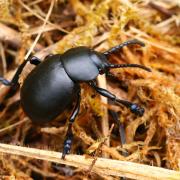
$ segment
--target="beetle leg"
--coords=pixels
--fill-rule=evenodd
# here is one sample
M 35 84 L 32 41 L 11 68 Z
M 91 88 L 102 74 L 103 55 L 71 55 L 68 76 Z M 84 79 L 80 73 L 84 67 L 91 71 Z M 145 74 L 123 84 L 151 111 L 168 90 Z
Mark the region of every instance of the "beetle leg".
M 18 84 L 19 76 L 22 72 L 24 68 L 28 61 L 32 64 L 36 65 L 40 63 L 39 59 L 34 56 L 32 57 L 31 57 L 24 61 L 18 68 L 16 72 L 11 81 L 4 79 L 6 78 L 0 77 L 0 82 L 6 86 L 16 86 Z
M 94 81 L 90 81 L 89 84 L 92 87 L 100 94 L 105 97 L 109 98 L 110 99 L 116 103 L 121 104 L 125 106 L 131 110 L 131 112 L 139 116 L 143 116 L 144 112 L 144 109 L 142 108 L 138 105 L 134 103 L 124 100 L 119 99 L 113 94 L 105 89 L 98 87 Z
M 137 44 L 141 46 L 145 46 L 146 45 L 142 42 L 136 39 L 132 39 L 134 40 L 129 40 L 112 48 L 111 49 L 104 52 L 103 54 L 107 56 L 118 51 L 120 49 L 126 46 L 134 44 Z
M 119 132 L 121 143 L 122 145 L 126 144 L 126 139 L 124 126 L 122 122 L 120 120 L 117 112 L 110 110 L 110 112 L 113 118 L 119 127 Z M 123 151 L 122 154 L 124 156 L 128 156 L 128 152 L 127 151 Z
M 79 90 L 77 102 L 73 111 L 71 115 L 69 120 L 68 129 L 66 134 L 66 138 L 65 139 L 63 148 L 62 159 L 64 159 L 66 154 L 69 154 L 71 147 L 73 136 L 72 129 L 72 125 L 79 112 L 80 108 L 80 92 Z

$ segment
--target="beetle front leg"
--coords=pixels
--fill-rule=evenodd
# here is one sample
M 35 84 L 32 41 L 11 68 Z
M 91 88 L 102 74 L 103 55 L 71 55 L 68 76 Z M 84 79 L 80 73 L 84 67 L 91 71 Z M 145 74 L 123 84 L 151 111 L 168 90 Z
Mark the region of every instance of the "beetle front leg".
M 142 108 L 138 105 L 134 103 L 124 100 L 119 99 L 113 94 L 105 89 L 101 88 L 98 87 L 94 81 L 90 81 L 89 84 L 92 87 L 100 94 L 103 96 L 108 98 L 115 102 L 123 105 L 130 109 L 132 113 L 133 113 L 139 116 L 143 116 L 144 112 L 144 109 Z
M 73 111 L 69 120 L 68 129 L 66 135 L 66 137 L 64 143 L 63 151 L 62 155 L 62 159 L 64 159 L 67 153 L 68 155 L 71 149 L 72 142 L 73 136 L 72 129 L 72 125 L 79 112 L 80 108 L 80 92 L 79 90 L 78 95 L 77 102 Z
M 18 83 L 19 77 L 22 72 L 24 68 L 28 61 L 29 62 L 32 64 L 37 65 L 41 62 L 37 57 L 33 56 L 29 58 L 22 63 L 18 68 L 16 72 L 11 81 L 4 79 L 6 78 L 0 77 L 0 82 L 6 86 L 16 86 Z

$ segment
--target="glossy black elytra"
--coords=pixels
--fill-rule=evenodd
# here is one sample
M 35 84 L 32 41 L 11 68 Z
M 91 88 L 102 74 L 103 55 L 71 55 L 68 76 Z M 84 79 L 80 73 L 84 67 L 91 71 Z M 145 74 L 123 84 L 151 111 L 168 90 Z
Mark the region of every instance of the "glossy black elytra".
M 33 122 L 42 124 L 50 121 L 56 118 L 60 114 L 71 104 L 76 100 L 76 104 L 72 113 L 69 120 L 69 123 L 64 145 L 62 157 L 63 158 L 70 152 L 72 141 L 73 136 L 72 131 L 72 124 L 78 114 L 80 107 L 80 83 L 85 82 L 93 88 L 100 94 L 110 99 L 116 103 L 121 104 L 125 106 L 138 116 L 142 116 L 144 112 L 144 109 L 134 103 L 127 101 L 119 99 L 114 95 L 108 91 L 104 89 L 97 87 L 95 81 L 96 77 L 100 74 L 108 73 L 110 68 L 117 68 L 136 67 L 141 68 L 147 71 L 150 71 L 150 69 L 144 66 L 135 64 L 111 64 L 108 60 L 108 55 L 109 55 L 117 51 L 123 47 L 132 44 L 138 44 L 144 47 L 144 44 L 137 40 L 129 40 L 103 53 L 98 52 L 83 46 L 70 49 L 63 54 L 58 54 L 49 56 L 42 62 L 36 57 L 32 57 L 22 63 L 17 70 L 11 82 L 1 77 L 0 78 L 0 82 L 7 86 L 14 86 L 18 84 L 19 75 L 20 75 L 27 62 L 36 65 L 36 66 L 29 75 L 28 75 L 23 84 L 20 92 L 21 98 L 21 104 L 23 109 L 26 114 Z

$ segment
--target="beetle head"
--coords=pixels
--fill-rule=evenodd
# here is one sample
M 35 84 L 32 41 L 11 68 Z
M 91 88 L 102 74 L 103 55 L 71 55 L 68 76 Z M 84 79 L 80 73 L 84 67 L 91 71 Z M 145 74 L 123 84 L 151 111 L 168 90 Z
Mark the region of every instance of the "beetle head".
M 112 64 L 108 61 L 107 56 L 107 54 L 94 51 L 93 52 L 91 55 L 91 58 L 98 69 L 99 73 L 100 74 L 104 74 L 104 73 L 108 74 L 109 70 L 112 68 L 127 68 L 131 67 L 136 68 L 140 68 L 145 70 L 149 72 L 151 72 L 151 69 L 145 66 L 137 64 Z
M 91 58 L 94 63 L 98 69 L 99 73 L 99 74 L 103 74 L 109 71 L 109 65 L 110 63 L 108 61 L 106 56 L 102 53 L 95 51 L 94 50 L 92 54 L 91 52 Z

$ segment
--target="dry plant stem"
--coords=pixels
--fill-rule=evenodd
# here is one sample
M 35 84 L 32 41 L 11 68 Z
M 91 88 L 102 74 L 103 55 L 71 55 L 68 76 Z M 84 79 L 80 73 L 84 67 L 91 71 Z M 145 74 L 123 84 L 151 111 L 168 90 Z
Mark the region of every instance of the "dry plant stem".
M 0 43 L 0 54 L 2 62 L 3 72 L 4 75 L 7 71 L 7 67 L 6 60 L 5 51 L 3 46 L 1 42 Z
M 10 130 L 23 123 L 29 121 L 29 119 L 28 118 L 24 118 L 23 120 L 17 122 L 2 129 L 0 129 L 0 134 L 5 132 L 6 131 Z
M 42 24 L 41 26 L 38 26 L 30 29 L 27 33 L 29 35 L 33 35 L 38 34 L 39 30 L 42 28 Z M 52 31 L 57 29 L 58 28 L 48 24 L 46 24 L 44 29 L 43 32 L 44 33 L 45 32 Z M 65 28 L 75 24 L 74 22 L 70 22 L 66 24 L 64 24 L 62 23 L 61 27 Z
M 102 128 L 102 132 L 104 137 L 107 137 L 107 139 L 105 143 L 108 147 L 109 145 L 109 136 L 108 138 L 109 130 L 109 125 L 108 116 L 108 112 L 107 107 L 103 106 L 102 105 L 102 109 L 103 115 L 101 121 Z M 107 89 L 107 87 L 105 75 L 100 75 L 102 76 L 98 76 L 97 80 L 98 84 L 99 87 L 102 88 Z M 102 103 L 107 104 L 108 102 L 106 97 L 101 96 L 101 99 Z M 104 157 L 108 157 L 108 154 L 107 153 L 103 153 L 103 154 Z
M 135 163 L 116 160 L 107 159 L 101 158 L 97 158 L 97 160 L 94 166 L 93 167 L 92 171 L 98 173 L 102 173 L 106 175 L 121 176 L 141 180 L 147 179 L 172 180 L 179 180 L 180 178 L 180 172 L 162 168 L 145 165 Z M 67 155 L 65 160 L 62 160 L 61 157 L 62 153 L 55 152 L 51 151 L 43 150 L 32 148 L 22 147 L 13 145 L 3 144 L 0 143 L 0 152 L 5 153 L 7 153 L 15 155 L 19 155 L 33 158 L 37 159 L 46 160 L 52 162 L 64 164 L 76 167 L 83 168 L 87 170 L 91 164 L 93 160 L 93 158 L 86 158 L 85 156 L 75 155 Z
M 1 41 L 5 42 L 9 44 L 15 48 L 19 48 L 21 45 L 21 34 L 13 29 L 1 23 L 0 24 L 0 41 Z M 38 51 L 42 49 L 42 46 L 38 44 L 37 43 L 34 49 L 36 51 Z
M 88 176 L 92 170 L 92 169 L 96 162 L 99 154 L 100 154 L 102 150 L 101 151 L 103 144 L 105 144 L 106 141 L 110 136 L 114 126 L 114 124 L 112 124 L 111 128 L 110 128 L 108 136 L 104 138 L 105 139 L 101 142 L 96 150 L 94 157 L 95 157 L 93 161 L 92 162 L 91 167 L 90 165 L 87 175 L 88 178 Z
M 33 55 L 43 60 L 44 57 L 50 54 L 53 54 L 51 53 L 55 50 L 53 49 L 56 49 L 58 44 L 56 42 L 55 44 L 51 45 L 36 53 Z
M 30 163 L 26 161 L 28 160 L 26 159 L 17 157 L 18 156 L 14 156 L 13 158 L 12 156 L 12 159 L 19 163 L 23 166 L 27 166 L 32 170 L 35 172 L 37 172 L 37 173 L 42 175 L 43 176 L 47 178 L 55 178 L 55 177 L 59 179 L 61 178 L 62 180 L 65 179 L 64 176 L 59 175 L 55 173 L 49 172 L 46 170 L 42 170 L 39 168 L 38 168 Z
M 38 18 L 43 21 L 45 21 L 45 19 L 39 15 L 39 14 L 34 11 L 29 7 L 21 1 L 18 2 L 28 11 Z M 59 29 L 57 30 L 61 31 L 65 33 L 69 33 L 69 32 L 59 26 L 52 23 L 48 21 L 46 21 L 48 22 L 46 23 L 50 25 L 56 29 Z
M 149 1 L 149 5 L 153 8 L 164 14 L 169 17 L 173 15 L 174 14 L 170 11 L 162 7 L 151 1 L 150 3 Z
M 159 41 L 158 41 L 155 39 L 153 39 L 145 33 L 140 30 L 133 27 L 130 27 L 131 32 L 127 32 L 125 34 L 130 37 L 132 38 L 136 38 L 138 40 L 144 42 L 147 46 L 148 44 L 151 45 L 151 46 L 156 48 L 158 49 L 166 51 L 170 53 L 177 54 L 179 53 L 179 49 L 175 47 L 170 46 L 172 47 L 166 45 L 166 46 Z M 132 33 L 136 33 L 138 35 L 140 34 L 144 35 L 149 39 L 151 39 L 153 40 L 148 40 L 143 37 L 139 37 L 137 36 L 137 37 L 131 34 L 132 31 Z
M 15 47 L 20 47 L 21 39 L 21 35 L 16 31 L 6 26 L 1 23 L 0 24 L 0 41 L 3 41 L 13 45 Z
M 51 14 L 52 10 L 54 6 L 55 0 L 52 0 L 50 6 L 46 17 L 41 29 L 40 30 L 38 34 L 31 47 L 27 53 L 25 57 L 25 61 L 27 59 L 33 50 L 39 39 L 42 33 L 49 18 Z

